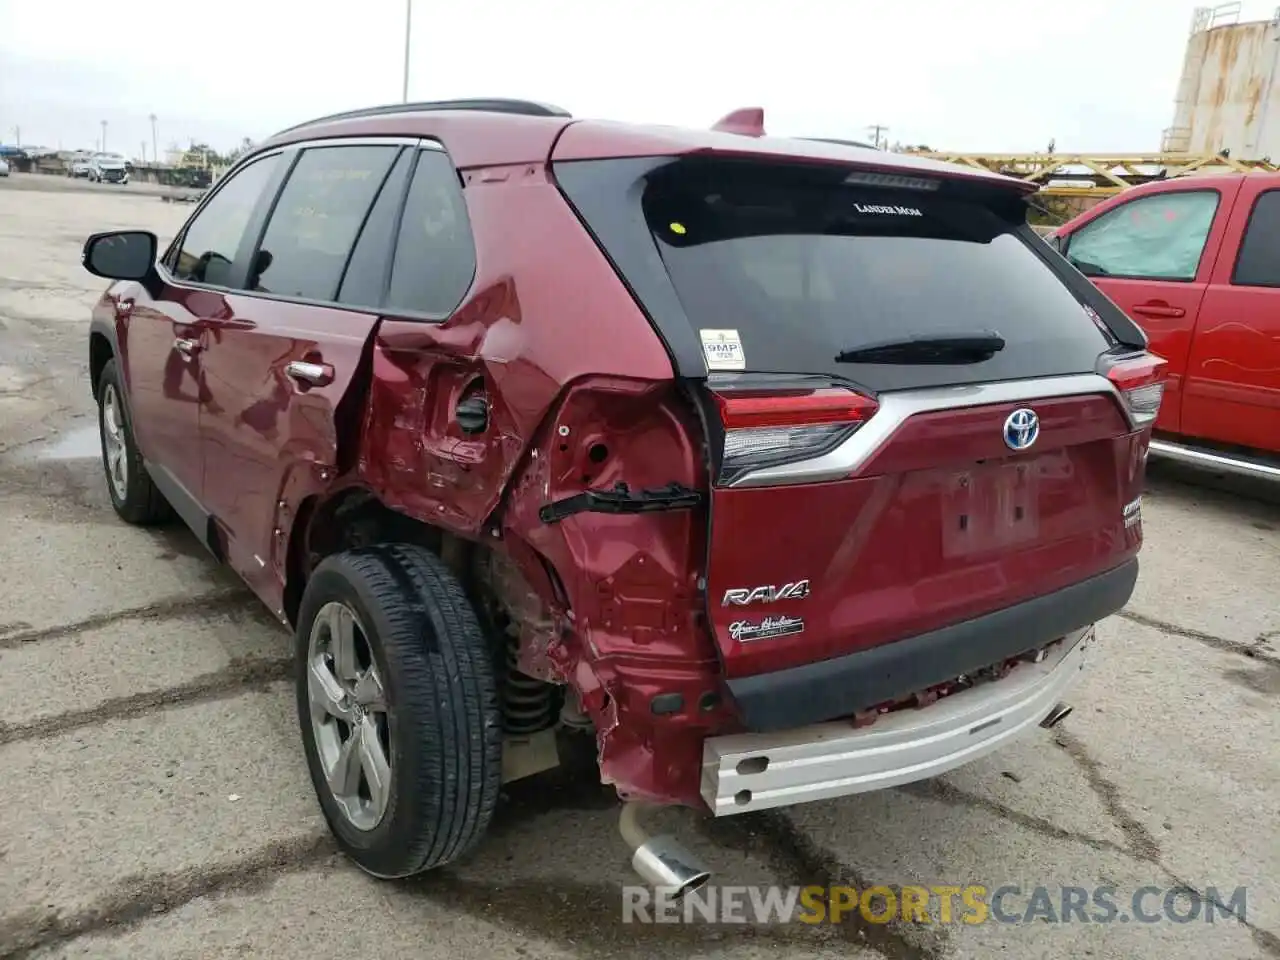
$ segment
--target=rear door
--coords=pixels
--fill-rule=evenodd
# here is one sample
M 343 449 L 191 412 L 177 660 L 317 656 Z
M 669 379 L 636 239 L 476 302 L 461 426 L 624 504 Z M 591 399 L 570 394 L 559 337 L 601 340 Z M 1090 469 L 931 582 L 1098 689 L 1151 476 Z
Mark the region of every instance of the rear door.
M 615 209 L 637 198 L 630 220 L 648 232 L 647 247 L 602 200 L 609 174 L 591 163 L 557 165 L 557 178 L 635 289 L 668 343 L 678 342 L 683 323 L 701 339 L 708 373 L 690 392 L 702 398 L 714 468 L 706 581 L 709 619 L 729 678 L 835 657 L 950 625 L 1083 580 L 1122 564 L 1136 551 L 1141 535 L 1124 517 L 1140 483 L 1140 436 L 1105 378 L 1095 372 L 1117 339 L 1055 273 L 1056 255 L 1025 223 L 1025 206 L 1013 188 L 816 166 L 690 158 L 655 164 L 638 187 L 614 183 Z
M 1256 182 L 1247 182 L 1232 212 L 1225 234 L 1223 249 L 1202 304 L 1188 362 L 1182 414 L 1183 433 L 1223 444 L 1241 445 L 1273 454 L 1280 453 L 1280 189 L 1272 178 L 1270 189 L 1259 190 Z
M 352 257 L 374 209 L 398 208 L 412 151 L 405 142 L 377 139 L 301 146 L 285 153 L 290 168 L 279 194 L 261 212 L 253 228 L 258 239 L 238 260 L 235 270 L 240 291 L 226 298 L 226 313 L 210 321 L 202 343 L 203 400 L 199 425 L 205 456 L 205 501 L 220 533 L 227 560 L 270 605 L 278 604 L 284 582 L 286 540 L 290 517 L 303 498 L 319 490 L 349 466 L 358 431 L 366 347 L 379 320 L 374 300 L 382 287 L 383 265 Z M 341 289 L 356 284 L 352 268 L 369 291 L 368 300 L 342 303 Z
M 1201 186 L 1192 178 L 1160 186 L 1160 191 L 1137 194 L 1108 208 L 1063 237 L 1063 253 L 1149 336 L 1151 350 L 1169 362 L 1168 382 L 1157 429 L 1182 433 L 1181 417 L 1183 389 L 1192 336 L 1239 182 L 1224 189 Z

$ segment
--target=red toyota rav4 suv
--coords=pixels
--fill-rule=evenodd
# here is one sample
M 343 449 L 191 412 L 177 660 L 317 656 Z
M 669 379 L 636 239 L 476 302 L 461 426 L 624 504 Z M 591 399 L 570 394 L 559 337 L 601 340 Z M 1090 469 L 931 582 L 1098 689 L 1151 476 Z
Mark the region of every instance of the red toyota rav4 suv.
M 937 775 L 1066 714 L 1061 698 L 1093 653 L 1093 624 L 1125 605 L 1136 582 L 1145 455 L 1161 399 L 1164 361 L 1148 353 L 1143 332 L 1026 225 L 1025 184 L 979 171 L 828 141 L 765 137 L 760 111 L 739 111 L 707 131 L 577 120 L 558 109 L 519 101 L 467 101 L 365 109 L 288 129 L 256 149 L 218 182 L 164 252 L 149 232 L 97 233 L 85 243 L 83 265 L 112 282 L 93 312 L 89 349 L 110 498 L 128 523 L 158 523 L 173 512 L 296 633 L 298 717 L 318 800 L 344 851 L 374 876 L 401 876 L 446 863 L 474 846 L 489 824 L 502 782 L 555 765 L 555 727 L 593 730 L 602 780 L 618 788 L 635 867 L 651 881 L 691 889 L 708 875 L 673 838 L 644 835 L 635 803 L 682 804 L 725 815 L 865 791 Z

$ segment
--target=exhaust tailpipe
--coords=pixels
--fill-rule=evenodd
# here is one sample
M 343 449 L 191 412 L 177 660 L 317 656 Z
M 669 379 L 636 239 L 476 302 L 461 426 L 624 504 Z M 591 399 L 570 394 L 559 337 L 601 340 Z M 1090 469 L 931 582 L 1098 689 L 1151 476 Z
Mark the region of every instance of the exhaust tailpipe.
M 649 836 L 639 822 L 640 803 L 628 802 L 623 805 L 619 820 L 619 828 L 623 839 L 632 851 L 632 866 L 638 875 L 655 888 L 665 888 L 673 891 L 673 898 L 677 900 L 702 887 L 710 880 L 711 874 L 696 857 L 674 838 L 667 835 Z
M 1065 703 L 1058 702 L 1040 723 L 1040 727 L 1047 729 L 1053 728 L 1070 714 L 1073 708 Z

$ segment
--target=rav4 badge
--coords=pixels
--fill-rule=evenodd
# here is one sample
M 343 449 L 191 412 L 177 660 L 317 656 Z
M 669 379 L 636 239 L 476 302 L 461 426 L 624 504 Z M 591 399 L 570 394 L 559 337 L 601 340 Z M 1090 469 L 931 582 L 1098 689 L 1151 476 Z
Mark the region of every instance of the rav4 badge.
M 806 598 L 811 590 L 808 578 L 791 583 L 787 583 L 780 586 L 766 585 L 749 588 L 737 588 L 726 590 L 722 602 L 723 606 L 735 605 L 744 606 L 759 602 L 775 602 L 783 600 L 797 600 Z

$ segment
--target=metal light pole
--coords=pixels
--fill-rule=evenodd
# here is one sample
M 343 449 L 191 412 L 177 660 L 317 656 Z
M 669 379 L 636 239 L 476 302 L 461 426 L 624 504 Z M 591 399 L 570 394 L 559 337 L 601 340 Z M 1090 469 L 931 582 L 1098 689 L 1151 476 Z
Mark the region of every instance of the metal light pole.
M 412 0 L 406 0 L 405 42 L 404 53 L 402 97 L 402 102 L 408 103 L 408 92 L 410 61 L 412 10 Z
M 153 112 L 149 117 L 151 126 L 153 149 L 153 163 L 158 164 L 159 160 L 156 129 L 156 125 L 157 117 Z
M 108 125 L 106 120 L 100 121 L 102 130 L 102 134 L 100 152 L 106 153 L 107 139 L 106 134 Z

